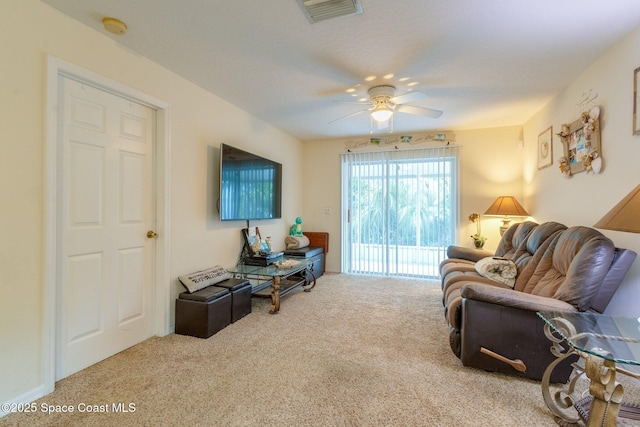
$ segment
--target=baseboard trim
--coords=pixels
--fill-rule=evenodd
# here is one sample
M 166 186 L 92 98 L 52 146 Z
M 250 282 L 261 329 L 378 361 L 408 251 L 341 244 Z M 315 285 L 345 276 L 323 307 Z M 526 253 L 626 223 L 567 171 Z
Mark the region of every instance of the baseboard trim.
M 48 394 L 44 384 L 43 384 L 9 400 L 8 400 L 2 404 L 2 409 L 0 409 L 0 419 L 7 415 L 16 411 L 4 411 L 6 405 L 27 404 L 32 402 Z

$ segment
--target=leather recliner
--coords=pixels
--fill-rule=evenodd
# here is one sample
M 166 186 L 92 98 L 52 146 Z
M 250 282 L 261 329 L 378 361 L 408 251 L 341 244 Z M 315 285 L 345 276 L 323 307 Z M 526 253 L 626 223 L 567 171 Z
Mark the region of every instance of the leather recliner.
M 458 279 L 444 283 L 446 296 L 447 320 L 451 328 L 450 341 L 452 349 L 464 365 L 540 380 L 547 366 L 556 358 L 549 351 L 551 344 L 544 333 L 544 322 L 535 314 L 541 310 L 595 311 L 602 313 L 637 255 L 633 251 L 615 248 L 614 243 L 596 230 L 588 227 L 573 227 L 566 229 L 559 223 L 544 223 L 534 228 L 523 243 L 529 255 L 521 254 L 524 262 L 519 268 L 514 288 L 484 278 L 474 279 L 472 275 L 462 273 L 449 277 L 468 276 L 466 280 Z M 565 382 L 572 369 L 568 365 L 554 371 L 550 381 Z M 491 351 L 508 360 L 520 359 L 527 368 L 524 372 L 516 371 L 512 365 L 490 355 Z

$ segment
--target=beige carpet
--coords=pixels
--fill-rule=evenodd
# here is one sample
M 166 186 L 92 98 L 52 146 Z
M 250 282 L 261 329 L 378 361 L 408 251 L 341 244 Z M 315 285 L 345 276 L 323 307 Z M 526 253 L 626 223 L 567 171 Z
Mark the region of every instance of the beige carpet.
M 448 335 L 442 309 L 440 288 L 436 282 L 341 275 L 324 275 L 311 292 L 295 292 L 283 299 L 279 315 L 269 315 L 269 300 L 253 299 L 253 313 L 206 340 L 177 335 L 151 339 L 59 382 L 55 392 L 37 401 L 38 412 L 34 414 L 12 414 L 0 419 L 0 425 L 103 426 L 107 425 L 190 426 L 556 426 L 543 401 L 539 383 L 463 367 L 448 347 Z M 74 405 L 74 414 L 42 414 L 41 405 Z M 78 413 L 81 404 L 106 405 L 110 413 Z M 134 404 L 135 412 L 113 413 L 113 403 Z

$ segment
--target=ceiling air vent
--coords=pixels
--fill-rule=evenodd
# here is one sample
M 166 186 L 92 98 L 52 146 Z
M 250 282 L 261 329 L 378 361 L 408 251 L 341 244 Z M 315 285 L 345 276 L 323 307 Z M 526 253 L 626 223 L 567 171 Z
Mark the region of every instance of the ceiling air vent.
M 360 4 L 360 0 L 297 0 L 307 17 L 312 23 L 328 19 L 362 13 L 362 8 Z

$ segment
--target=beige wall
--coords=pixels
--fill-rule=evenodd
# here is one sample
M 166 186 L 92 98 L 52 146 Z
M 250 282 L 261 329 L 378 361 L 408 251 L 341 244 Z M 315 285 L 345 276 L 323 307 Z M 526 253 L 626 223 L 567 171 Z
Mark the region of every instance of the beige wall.
M 637 163 L 640 158 L 640 136 L 632 135 L 633 93 L 633 70 L 640 66 L 637 53 L 640 48 L 640 27 L 623 41 L 617 44 L 559 93 L 551 102 L 524 125 L 525 152 L 524 175 L 524 190 L 527 202 L 539 221 L 555 220 L 568 225 L 582 225 L 591 226 L 640 182 L 640 168 Z M 579 173 L 567 179 L 560 174 L 557 161 L 564 151 L 560 138 L 554 135 L 553 144 L 554 166 L 537 171 L 537 137 L 540 132 L 552 124 L 554 134 L 560 131 L 561 125 L 578 119 L 583 109 L 575 106 L 586 92 L 597 96 L 594 104 L 601 106 L 601 142 L 604 165 L 602 172 L 598 175 Z M 635 317 L 640 316 L 640 260 L 636 260 L 621 287 L 608 307 L 608 312 Z M 600 230 L 612 239 L 617 246 L 628 248 L 640 253 L 640 237 L 636 234 Z
M 522 191 L 522 166 L 523 151 L 520 147 L 522 129 L 518 127 L 499 128 L 461 131 L 456 132 L 456 140 L 463 146 L 461 158 L 460 232 L 459 243 L 463 245 L 472 246 L 472 240 L 470 236 L 475 233 L 475 226 L 467 220 L 470 213 L 476 212 L 482 215 L 499 195 L 510 195 L 515 197 L 528 209 L 523 200 Z M 482 234 L 488 238 L 484 249 L 495 250 L 500 239 L 499 228 L 503 223 L 499 217 L 482 216 Z
M 475 233 L 475 226 L 467 220 L 468 214 L 474 212 L 483 214 L 498 195 L 514 195 L 517 199 L 522 200 L 522 160 L 523 152 L 518 143 L 522 131 L 521 127 L 507 127 L 494 129 L 455 131 L 452 142 L 461 146 L 460 173 L 461 192 L 460 199 L 460 244 L 472 246 L 471 235 Z M 341 210 L 341 197 L 340 193 L 341 175 L 340 154 L 346 152 L 346 144 L 349 140 L 337 139 L 306 142 L 304 146 L 305 180 L 304 203 L 304 229 L 311 231 L 328 231 L 330 235 L 330 249 L 327 259 L 327 270 L 337 272 L 341 271 L 340 254 Z M 500 238 L 499 229 L 501 222 L 498 218 L 483 217 L 482 232 L 488 238 L 486 249 L 495 249 Z M 368 148 L 359 148 L 360 151 L 377 149 L 373 145 Z M 330 209 L 330 215 L 325 214 L 326 208 Z M 416 140 L 421 134 L 415 134 Z
M 44 292 L 44 196 L 46 62 L 49 54 L 167 102 L 171 109 L 171 225 L 170 270 L 172 299 L 181 290 L 175 277 L 216 264 L 227 266 L 235 264 L 241 248 L 241 229 L 246 224 L 242 222 L 220 223 L 212 209 L 211 194 L 215 191 L 209 177 L 216 172 L 210 155 L 225 142 L 283 163 L 284 183 L 283 219 L 255 222 L 267 234 L 282 245 L 289 226 L 302 209 L 302 143 L 161 67 L 119 46 L 110 38 L 71 19 L 36 0 L 4 0 L 0 17 L 0 35 L 4 41 L 0 61 L 0 120 L 2 132 L 0 162 L 0 196 L 3 207 L 0 211 L 0 290 L 0 403 L 22 396 L 30 397 L 41 391 L 44 374 L 43 328 Z
M 240 223 L 219 223 L 212 210 L 210 176 L 213 172 L 212 153 L 222 141 L 270 157 L 285 165 L 283 220 L 258 222 L 262 232 L 281 242 L 294 218 L 302 213 L 305 229 L 331 232 L 331 245 L 326 267 L 331 271 L 340 271 L 340 153 L 345 152 L 344 141 L 337 140 L 301 143 L 161 67 L 117 45 L 113 40 L 34 0 L 5 0 L 0 18 L 0 34 L 5 41 L 0 59 L 0 121 L 2 132 L 0 163 L 0 196 L 4 206 L 0 213 L 0 290 L 0 402 L 35 394 L 43 381 L 44 233 L 44 160 L 46 55 L 50 54 L 168 102 L 171 106 L 171 132 L 172 154 L 171 258 L 172 298 L 179 290 L 174 277 L 215 263 L 233 265 L 241 248 Z M 640 169 L 634 164 L 640 153 L 640 138 L 631 134 L 633 75 L 640 43 L 640 29 L 612 49 L 522 127 L 455 131 L 455 142 L 462 146 L 460 244 L 472 245 L 468 236 L 474 231 L 465 216 L 471 212 L 483 213 L 496 196 L 507 193 L 515 195 L 538 221 L 555 220 L 571 225 L 591 225 L 640 181 Z M 602 106 L 602 143 L 605 166 L 603 173 L 595 176 L 582 173 L 567 180 L 561 177 L 555 164 L 562 149 L 558 139 L 554 138 L 554 166 L 537 171 L 537 134 L 552 124 L 555 133 L 561 124 L 575 120 L 580 112 L 574 107 L 583 92 L 591 90 L 598 95 L 597 103 Z M 638 316 L 640 262 L 636 262 L 610 308 L 617 313 Z M 636 234 L 606 232 L 618 245 L 640 251 L 640 242 Z M 489 237 L 487 248 L 494 248 L 498 240 L 499 219 L 483 218 L 483 233 Z M 518 140 L 524 139 L 524 148 L 519 148 Z

